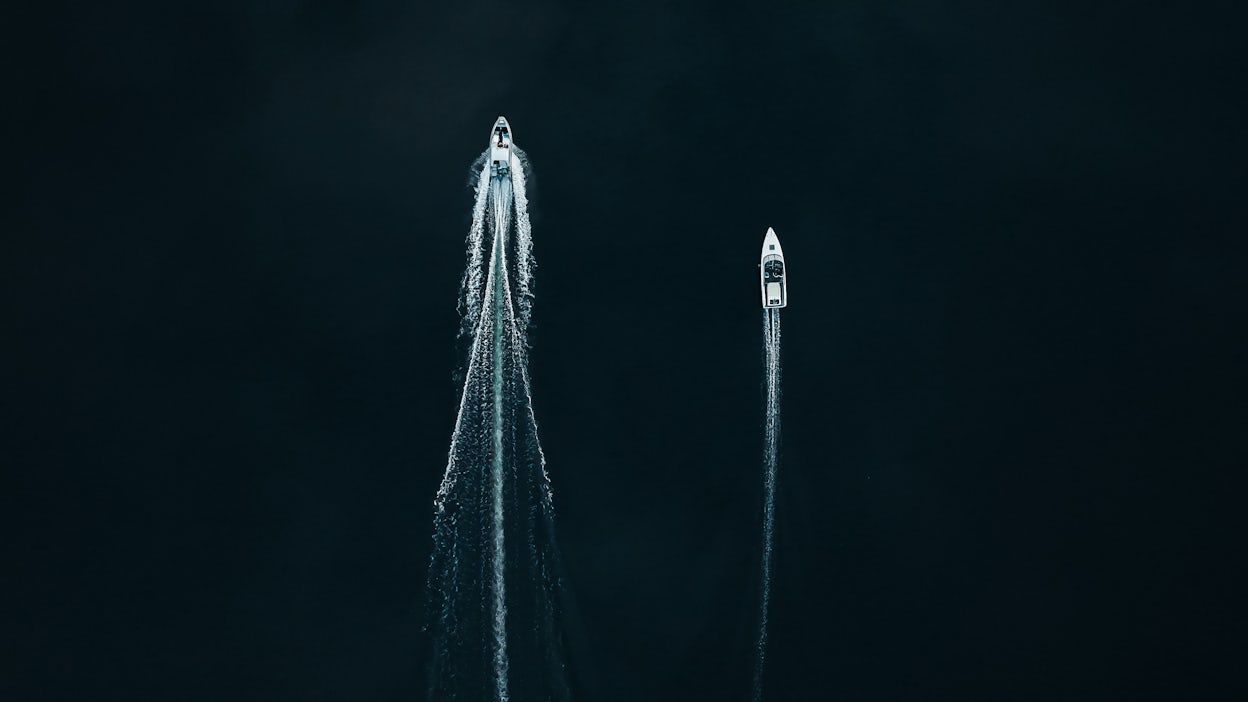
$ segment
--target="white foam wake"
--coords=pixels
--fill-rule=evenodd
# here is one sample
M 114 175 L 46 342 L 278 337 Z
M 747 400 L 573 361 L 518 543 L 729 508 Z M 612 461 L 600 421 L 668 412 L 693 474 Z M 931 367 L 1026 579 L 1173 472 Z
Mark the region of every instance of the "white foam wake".
M 521 153 L 509 179 L 492 177 L 486 154 L 474 166 L 475 195 L 472 224 L 467 238 L 468 260 L 459 297 L 464 332 L 472 341 L 445 474 L 435 500 L 434 545 L 429 577 L 429 611 L 435 647 L 430 674 L 429 699 L 444 702 L 459 700 L 506 702 L 511 698 L 568 702 L 570 695 L 565 675 L 557 606 L 558 573 L 550 482 L 538 437 L 527 365 L 527 327 L 534 265 L 525 180 L 528 159 Z
M 472 166 L 477 172 L 472 220 L 466 242 L 468 261 L 461 283 L 459 309 L 461 316 L 461 335 L 470 333 L 476 329 L 481 313 L 486 244 L 484 233 L 486 226 L 486 209 L 492 194 L 489 151 L 487 148 Z
M 504 566 L 503 451 L 503 362 L 504 320 L 509 303 L 504 294 L 506 288 L 506 267 L 504 263 L 504 247 L 510 207 L 508 180 L 497 178 L 491 186 L 494 192 L 494 230 L 491 262 L 489 272 L 491 331 L 493 346 L 492 387 L 493 391 L 492 452 L 490 490 L 492 509 L 492 548 L 491 552 L 493 632 L 494 638 L 493 660 L 497 702 L 508 701 L 507 675 L 508 671 Z
M 516 281 L 516 292 L 518 327 L 527 348 L 527 332 L 530 320 L 533 294 L 532 285 L 535 262 L 526 188 L 526 172 L 529 166 L 527 154 L 513 146 L 513 151 L 521 166 L 513 169 L 512 184 L 514 195 L 516 226 L 515 256 L 517 272 Z

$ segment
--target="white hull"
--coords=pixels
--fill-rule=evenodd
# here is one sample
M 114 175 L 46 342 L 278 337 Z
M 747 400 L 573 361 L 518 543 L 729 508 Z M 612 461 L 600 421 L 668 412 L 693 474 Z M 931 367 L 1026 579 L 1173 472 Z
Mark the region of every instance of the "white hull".
M 760 274 L 760 290 L 763 308 L 768 309 L 782 308 L 787 306 L 787 273 L 783 251 L 779 241 L 773 229 L 769 227 L 763 243 L 759 266 Z

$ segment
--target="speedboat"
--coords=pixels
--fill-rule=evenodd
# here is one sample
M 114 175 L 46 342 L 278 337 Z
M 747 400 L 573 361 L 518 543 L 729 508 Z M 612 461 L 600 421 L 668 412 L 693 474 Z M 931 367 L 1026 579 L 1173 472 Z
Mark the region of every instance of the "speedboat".
M 777 236 L 772 228 L 768 228 L 762 247 L 760 265 L 760 289 L 762 297 L 762 305 L 764 309 L 781 308 L 787 306 L 787 287 L 784 256 L 783 251 Z

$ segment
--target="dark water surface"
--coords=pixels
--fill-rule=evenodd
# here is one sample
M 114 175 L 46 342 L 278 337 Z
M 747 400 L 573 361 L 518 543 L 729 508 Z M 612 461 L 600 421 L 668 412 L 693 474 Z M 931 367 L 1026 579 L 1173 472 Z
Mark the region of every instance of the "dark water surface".
M 784 446 L 778 488 L 766 690 L 768 700 L 1233 699 L 1246 691 L 1226 659 L 1238 630 L 1232 479 L 1241 465 L 1244 364 L 1234 292 L 1242 292 L 1244 65 L 1229 6 L 876 2 L 788 4 L 282 2 L 6 10 L 10 187 L 0 217 L 5 314 L 3 467 L 10 603 L 0 697 L 27 700 L 422 700 L 432 651 L 423 624 L 433 507 L 459 400 L 456 304 L 472 195 L 464 183 L 497 115 L 506 114 L 531 161 L 536 275 L 531 360 L 534 406 L 551 477 L 564 570 L 567 655 L 577 700 L 745 700 L 757 627 L 762 501 L 757 252 L 767 226 L 775 227 L 787 253 L 791 300 L 784 312 Z

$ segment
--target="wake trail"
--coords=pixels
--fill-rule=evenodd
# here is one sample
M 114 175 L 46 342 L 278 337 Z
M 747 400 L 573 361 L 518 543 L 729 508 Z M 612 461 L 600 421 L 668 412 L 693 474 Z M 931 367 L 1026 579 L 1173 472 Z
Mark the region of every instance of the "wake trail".
M 504 567 L 503 455 L 503 333 L 505 269 L 503 255 L 509 208 L 507 180 L 497 178 L 492 186 L 494 193 L 494 220 L 493 253 L 490 273 L 493 352 L 492 386 L 493 390 L 493 442 L 491 480 L 492 526 L 492 550 L 491 555 L 493 600 L 494 670 L 497 702 L 506 702 L 508 698 L 507 674 L 508 668 L 506 629 L 506 607 Z
M 511 185 L 513 191 L 516 222 L 516 262 L 517 270 L 516 283 L 518 310 L 518 327 L 522 335 L 526 335 L 530 320 L 533 295 L 532 288 L 533 272 L 536 264 L 533 252 L 532 234 L 528 211 L 528 203 L 525 174 L 528 169 L 527 153 L 514 146 L 513 151 L 522 166 L 515 169 L 512 176 Z
M 766 655 L 774 532 L 775 499 L 780 421 L 780 309 L 764 309 L 763 315 L 764 358 L 766 393 L 763 464 L 764 470 L 764 504 L 762 569 L 759 626 L 753 680 L 753 702 L 761 702 L 763 695 L 763 674 Z
M 527 364 L 527 332 L 532 295 L 533 253 L 524 177 L 528 159 L 517 151 L 519 167 L 511 169 L 511 177 L 492 176 L 488 151 L 475 163 L 473 217 L 467 238 L 467 263 L 460 290 L 461 335 L 471 338 L 463 386 L 444 477 L 434 502 L 434 546 L 428 581 L 430 630 L 434 640 L 428 698 L 433 701 L 507 702 L 511 699 L 570 701 L 557 618 L 557 554 L 553 530 L 554 515 L 549 478 L 538 437 Z
M 483 291 L 482 287 L 485 264 L 486 241 L 485 236 L 487 206 L 491 203 L 493 192 L 487 151 L 478 158 L 473 167 L 477 172 L 472 220 L 467 240 L 468 263 L 461 281 L 461 291 L 459 305 L 461 317 L 461 336 L 469 335 L 475 329 L 480 317 Z

